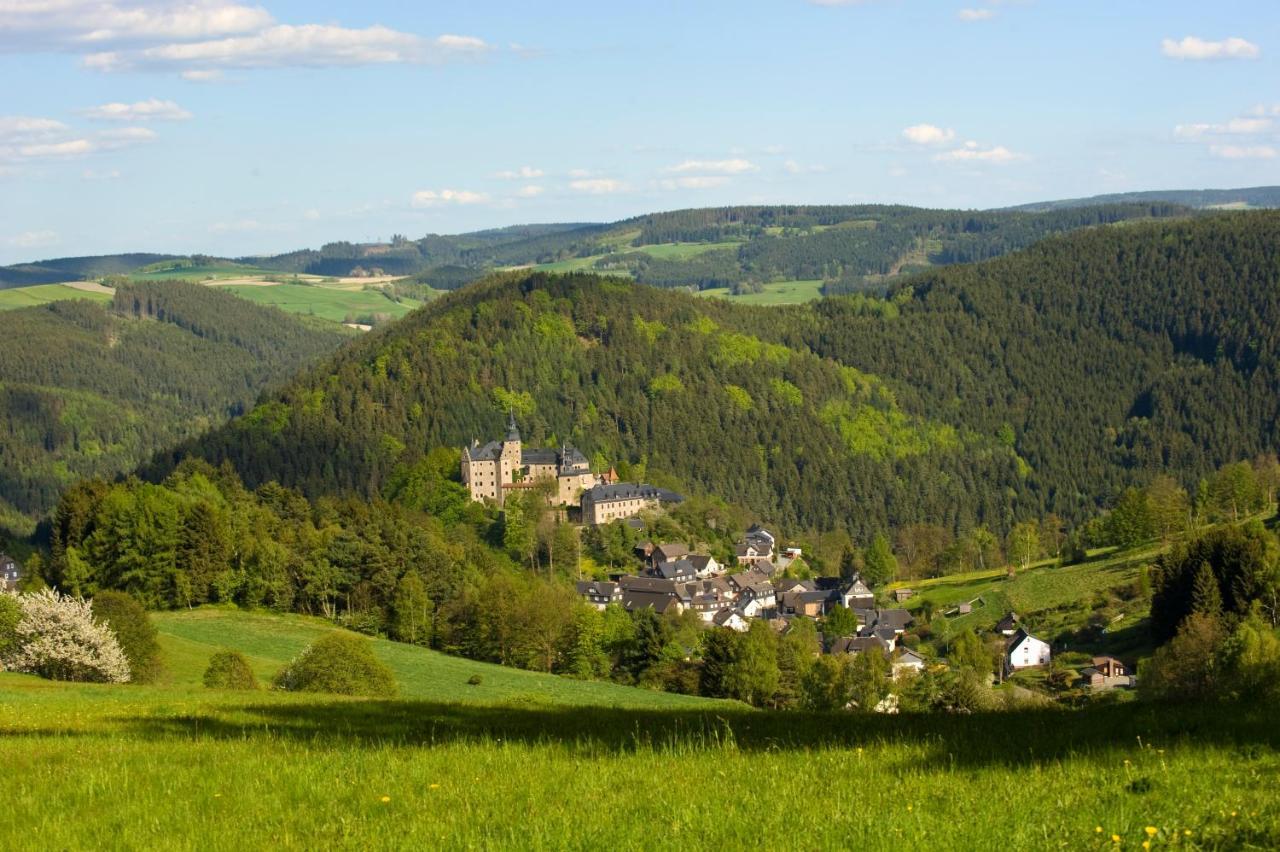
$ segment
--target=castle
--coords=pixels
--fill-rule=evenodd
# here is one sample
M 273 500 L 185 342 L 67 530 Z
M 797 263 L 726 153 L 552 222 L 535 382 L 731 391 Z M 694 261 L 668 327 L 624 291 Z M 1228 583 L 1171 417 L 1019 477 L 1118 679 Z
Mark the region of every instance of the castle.
M 585 456 L 575 448 L 564 444 L 560 449 L 524 449 L 513 413 L 509 418 L 507 437 L 502 442 L 492 441 L 482 446 L 476 441 L 463 450 L 461 460 L 461 478 L 473 501 L 490 500 L 501 506 L 510 490 L 531 488 L 541 482 L 554 481 L 557 487 L 548 497 L 554 505 L 577 505 L 581 494 L 607 479 L 593 473 Z

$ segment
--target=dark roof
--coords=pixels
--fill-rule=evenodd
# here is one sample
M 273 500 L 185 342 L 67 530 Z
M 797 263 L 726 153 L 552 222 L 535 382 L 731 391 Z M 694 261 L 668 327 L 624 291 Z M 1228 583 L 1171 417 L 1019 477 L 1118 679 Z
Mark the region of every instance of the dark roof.
M 675 492 L 642 483 L 618 483 L 597 485 L 585 493 L 584 498 L 594 503 L 608 502 L 629 499 L 656 499 L 662 502 L 682 502 L 685 498 Z
M 665 593 L 677 593 L 675 580 L 651 577 L 623 576 L 619 582 L 624 591 L 629 590 Z
M 996 626 L 996 630 L 1001 632 L 1013 629 L 1017 626 L 1019 621 L 1016 613 L 1010 612 L 999 621 Z
M 697 570 L 688 559 L 682 559 L 672 562 L 664 562 L 657 565 L 655 569 L 662 577 L 671 579 L 692 578 L 696 576 Z
M 736 615 L 741 616 L 737 611 L 731 608 L 725 608 L 720 611 L 713 617 L 713 622 L 721 627 Z
M 467 447 L 464 451 L 469 459 L 475 461 L 493 461 L 498 459 L 501 453 L 501 443 L 492 441 L 482 446 Z
M 689 562 L 694 565 L 695 569 L 700 571 L 704 570 L 710 565 L 713 560 L 713 556 L 702 554 L 691 554 L 688 558 Z
M 509 413 L 508 432 L 505 440 L 511 442 L 519 442 L 522 440 L 514 418 L 514 412 Z
M 843 653 L 850 654 L 855 654 L 870 650 L 878 650 L 886 654 L 887 649 L 883 641 L 876 637 L 870 636 L 868 637 L 845 637 L 837 639 L 831 644 L 830 653 L 835 654 Z
M 557 465 L 559 460 L 559 454 L 556 450 L 548 448 L 541 449 L 522 449 L 521 456 L 521 465 Z
M 1035 637 L 1023 628 L 1019 628 L 1014 634 L 1007 639 L 1005 645 L 1006 649 L 1010 651 L 1026 639 L 1030 638 L 1039 641 L 1043 641 Z
M 689 549 L 684 543 L 664 543 L 656 545 L 653 549 L 653 555 L 667 560 L 680 558 L 689 554 Z
M 604 581 L 580 581 L 576 583 L 576 588 L 579 595 L 586 595 L 612 597 L 620 586 L 617 583 Z
M 736 587 L 740 589 L 759 584 L 768 580 L 767 574 L 752 569 L 737 574 L 729 575 L 729 581 Z
M 622 604 L 627 610 L 651 608 L 660 614 L 665 613 L 670 608 L 681 601 L 678 597 L 670 593 L 649 592 L 626 589 L 623 593 Z
M 913 622 L 913 618 L 908 610 L 902 609 L 888 609 L 877 611 L 876 626 L 881 627 L 891 627 L 897 629 L 904 629 Z

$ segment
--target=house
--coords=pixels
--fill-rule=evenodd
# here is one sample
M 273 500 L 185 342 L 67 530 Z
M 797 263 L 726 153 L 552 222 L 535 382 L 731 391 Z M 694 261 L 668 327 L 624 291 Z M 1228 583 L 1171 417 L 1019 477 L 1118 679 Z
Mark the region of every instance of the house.
M 0 590 L 15 591 L 22 576 L 22 565 L 14 558 L 6 554 L 0 554 Z
M 898 603 L 902 603 L 910 599 L 915 596 L 915 591 L 908 588 L 894 589 L 890 594 L 894 601 Z
M 1023 629 L 1018 629 L 1006 644 L 1006 667 L 1008 671 L 1016 671 L 1022 669 L 1049 665 L 1051 661 L 1051 650 L 1049 644 L 1033 636 Z
M 703 554 L 690 554 L 687 559 L 692 563 L 699 579 L 704 579 L 717 576 L 723 573 L 724 569 L 712 556 Z
M 896 634 L 903 634 L 907 628 L 913 624 L 914 620 L 910 612 L 904 609 L 887 609 L 883 610 L 877 610 L 875 626 L 879 628 L 889 628 Z
M 665 505 L 682 502 L 685 497 L 672 491 L 641 483 L 598 484 L 583 493 L 581 500 L 582 523 L 592 526 L 606 524 L 616 520 L 631 518 L 645 511 L 659 509 Z
M 802 548 L 795 546 L 791 546 L 784 549 L 783 553 L 786 558 L 790 560 L 795 560 L 802 557 Z
M 775 590 L 767 581 L 744 588 L 739 595 L 737 608 L 745 616 L 749 618 L 757 617 L 776 606 Z
M 655 568 L 661 564 L 676 561 L 690 555 L 690 550 L 686 545 L 679 543 L 664 543 L 653 546 L 650 556 L 650 562 Z
M 875 598 L 869 587 L 858 577 L 856 577 L 844 587 L 840 595 L 842 605 L 849 609 L 864 608 L 873 608 L 875 604 Z M 822 581 L 828 578 L 818 578 Z
M 1092 658 L 1092 665 L 1083 669 L 1079 672 L 1094 690 L 1103 690 L 1121 687 L 1129 688 L 1135 685 L 1136 678 L 1129 673 L 1127 668 L 1123 662 L 1113 657 L 1107 656 L 1097 656 Z
M 692 562 L 688 559 L 681 559 L 673 561 L 657 563 L 650 573 L 656 576 L 680 582 L 689 582 L 698 578 L 697 572 Z
M 1012 637 L 1019 629 L 1019 618 L 1016 613 L 1010 612 L 999 621 L 995 627 L 995 631 L 1007 637 Z
M 633 553 L 639 558 L 647 562 L 651 558 L 655 545 L 650 541 L 646 540 L 639 543 L 633 548 Z
M 749 528 L 743 539 L 738 542 L 735 547 L 735 556 L 739 565 L 750 566 L 762 561 L 772 561 L 776 547 L 775 539 L 772 533 L 757 524 Z
M 748 620 L 738 611 L 731 609 L 725 609 L 716 614 L 712 619 L 712 623 L 718 627 L 725 627 L 740 633 L 748 630 L 750 625 Z
M 661 592 L 624 589 L 622 595 L 622 606 L 629 611 L 651 608 L 660 616 L 670 612 L 678 614 L 684 611 L 685 605 L 679 596 L 673 592 Z
M 854 655 L 870 651 L 878 651 L 886 655 L 890 650 L 877 638 L 873 637 L 843 637 L 837 639 L 830 645 L 829 654 L 845 654 Z
M 619 584 L 614 582 L 588 581 L 581 581 L 576 584 L 576 589 L 579 596 L 583 597 L 586 601 L 600 610 L 604 610 L 610 603 L 621 603 L 623 590 Z
M 690 606 L 704 621 L 712 622 L 717 615 L 726 610 L 731 610 L 734 605 L 734 598 L 729 592 L 713 589 L 698 591 L 692 595 Z
M 737 574 L 729 575 L 727 579 L 733 588 L 739 593 L 751 586 L 769 582 L 768 576 L 760 572 L 749 570 Z
M 904 675 L 923 672 L 925 668 L 924 659 L 914 651 L 905 648 L 895 655 L 892 661 L 892 673 L 895 680 Z
M 780 610 L 785 614 L 816 618 L 824 616 L 836 606 L 841 604 L 840 593 L 836 590 L 806 589 L 802 586 L 784 594 L 779 598 L 780 604 Z
M 597 484 L 598 480 L 585 456 L 575 448 L 564 444 L 560 448 L 525 449 L 512 413 L 509 419 L 507 436 L 502 442 L 492 441 L 482 446 L 475 440 L 461 452 L 461 478 L 473 501 L 492 501 L 501 507 L 507 495 L 516 490 L 532 488 L 543 482 L 555 482 L 555 487 L 547 499 L 555 505 L 570 505 L 578 502 L 580 495 Z

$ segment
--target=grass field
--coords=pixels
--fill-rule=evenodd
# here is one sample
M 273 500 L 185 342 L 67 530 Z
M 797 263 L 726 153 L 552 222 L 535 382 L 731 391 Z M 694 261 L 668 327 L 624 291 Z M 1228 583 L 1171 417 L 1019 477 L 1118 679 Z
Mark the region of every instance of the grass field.
M 73 299 L 85 299 L 105 303 L 111 302 L 111 294 L 81 290 L 62 284 L 46 284 L 0 290 L 0 310 L 8 310 L 44 304 L 55 301 Z
M 706 243 L 670 243 L 639 246 L 625 250 L 642 252 L 656 258 L 670 260 L 685 260 L 710 251 L 728 249 L 736 249 L 743 244 L 739 241 L 725 241 Z
M 274 693 L 224 693 L 190 686 L 196 647 L 240 643 L 263 655 L 287 654 L 299 637 L 289 619 L 277 630 L 253 625 L 257 617 L 212 619 L 200 613 L 162 618 L 175 683 L 159 687 L 56 684 L 21 675 L 0 674 L 0 764 L 6 768 L 0 846 L 11 850 L 79 848 L 176 849 L 334 848 L 531 849 L 846 848 L 864 850 L 951 849 L 995 850 L 1141 848 L 1262 849 L 1280 846 L 1280 731 L 1273 723 L 1276 708 L 1157 707 L 1131 702 L 1079 711 L 1045 710 L 966 716 L 872 716 L 758 712 L 726 706 L 644 709 L 451 700 L 453 674 L 441 681 L 442 694 L 415 700 L 375 701 Z
M 421 302 L 410 299 L 394 302 L 377 292 L 338 286 L 287 284 L 275 284 L 267 286 L 229 284 L 221 288 L 233 292 L 241 297 L 259 304 L 271 305 L 292 313 L 315 316 L 340 323 L 349 315 L 359 316 L 374 313 L 385 314 L 398 318 L 421 306 Z
M 799 280 L 769 283 L 764 285 L 764 292 L 733 296 L 727 288 L 713 288 L 700 291 L 699 295 L 708 298 L 722 298 L 743 304 L 766 305 L 780 305 L 801 304 L 822 298 L 821 288 L 823 282 L 819 280 Z
M 199 281 L 269 275 L 278 274 L 249 265 L 237 264 L 228 262 L 184 267 L 144 268 L 145 271 L 136 271 L 129 275 L 130 279 L 143 281 L 156 280 L 176 280 Z
M 701 699 L 598 682 L 583 682 L 467 660 L 395 642 L 374 639 L 375 653 L 395 671 L 403 697 L 453 702 L 511 703 L 537 705 L 585 705 L 636 708 L 671 708 L 717 704 Z M 152 616 L 160 632 L 171 683 L 176 688 L 198 687 L 211 654 L 221 647 L 231 647 L 247 655 L 260 678 L 267 681 L 314 639 L 334 629 L 327 621 L 299 616 L 251 613 L 215 607 L 186 612 L 158 613 Z M 468 685 L 469 678 L 476 673 L 482 677 L 480 685 Z

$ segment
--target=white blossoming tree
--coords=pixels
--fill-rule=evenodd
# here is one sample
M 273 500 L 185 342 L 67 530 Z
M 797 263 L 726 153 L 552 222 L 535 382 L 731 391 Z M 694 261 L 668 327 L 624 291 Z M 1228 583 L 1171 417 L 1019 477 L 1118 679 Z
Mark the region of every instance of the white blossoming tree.
M 116 637 L 107 626 L 94 620 L 90 602 L 64 595 L 50 588 L 36 593 L 15 595 L 21 609 L 21 618 L 16 627 L 13 646 L 0 663 L 0 669 L 30 673 L 57 680 L 121 683 L 129 681 L 131 676 L 128 661 Z

